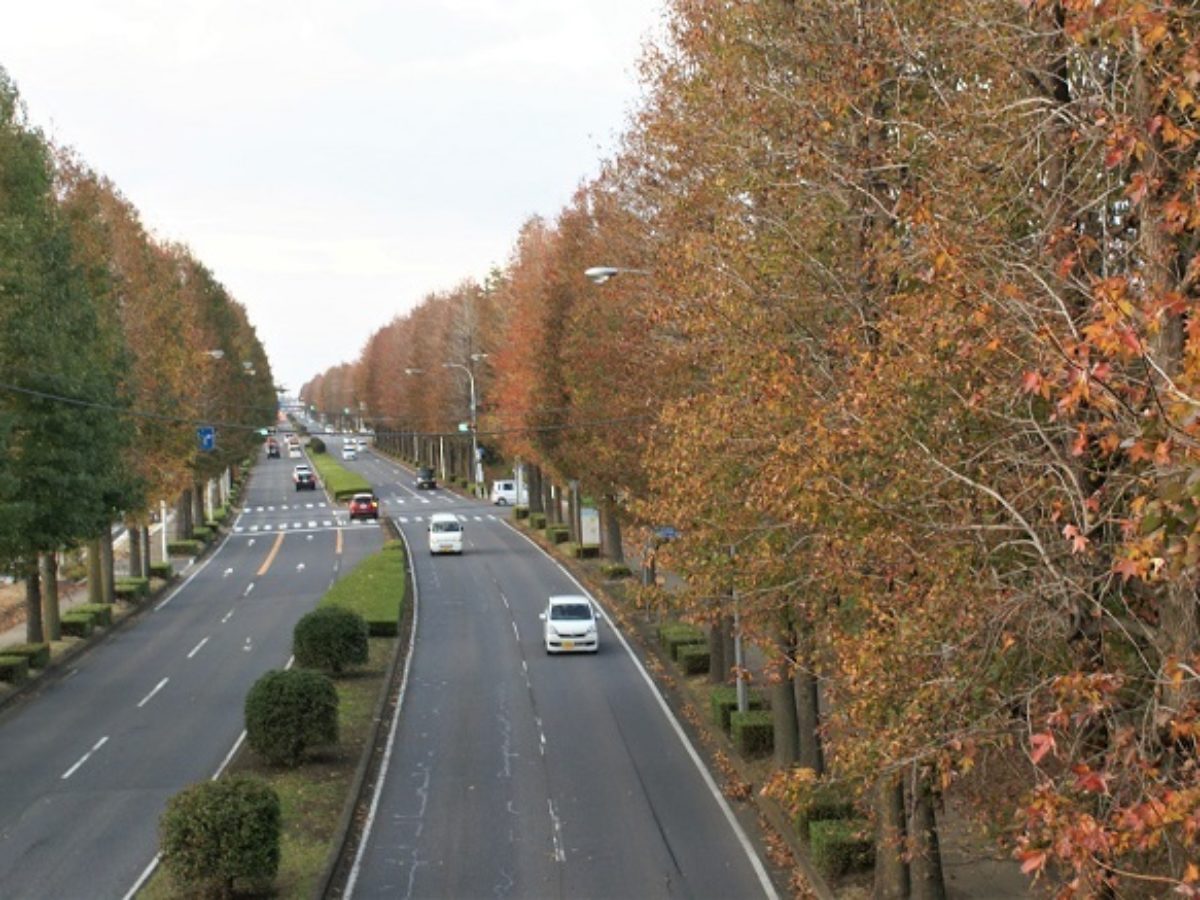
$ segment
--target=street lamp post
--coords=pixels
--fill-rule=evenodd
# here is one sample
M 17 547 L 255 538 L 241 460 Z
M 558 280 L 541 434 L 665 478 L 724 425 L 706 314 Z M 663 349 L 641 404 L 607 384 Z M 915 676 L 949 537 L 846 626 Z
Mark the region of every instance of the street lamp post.
M 609 266 L 595 266 L 585 270 L 584 275 L 595 284 L 602 284 L 620 274 L 627 274 L 650 275 L 650 270 L 633 268 Z
M 472 457 L 475 487 L 475 495 L 479 496 L 479 490 L 482 479 L 482 468 L 479 453 L 477 435 L 477 401 L 474 374 L 469 366 L 458 363 L 443 363 L 443 367 L 460 369 L 466 373 L 469 383 L 470 426 L 472 441 Z M 485 354 L 471 354 L 473 360 Z

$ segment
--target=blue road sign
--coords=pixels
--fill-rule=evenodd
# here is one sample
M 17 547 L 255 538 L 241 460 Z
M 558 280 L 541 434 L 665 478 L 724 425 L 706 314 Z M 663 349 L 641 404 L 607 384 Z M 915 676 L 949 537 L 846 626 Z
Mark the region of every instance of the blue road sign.
M 216 437 L 215 428 L 211 426 L 203 426 L 197 428 L 197 434 L 199 445 L 199 450 L 208 452 L 215 450 Z

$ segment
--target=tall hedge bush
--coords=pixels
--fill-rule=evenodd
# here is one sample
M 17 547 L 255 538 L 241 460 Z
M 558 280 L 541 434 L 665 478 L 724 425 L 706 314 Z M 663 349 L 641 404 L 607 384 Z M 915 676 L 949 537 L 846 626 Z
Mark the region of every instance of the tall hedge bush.
M 332 681 L 322 673 L 300 670 L 268 671 L 252 687 L 246 698 L 244 711 L 248 745 L 272 765 L 298 766 L 309 747 L 336 743 L 338 736 L 338 697 Z
M 334 606 L 323 606 L 307 614 L 296 624 L 293 634 L 293 650 L 297 665 L 306 668 L 326 670 L 336 675 L 341 673 L 346 667 L 365 664 L 368 660 L 369 647 L 367 622 L 362 616 L 346 608 Z
M 262 782 L 244 775 L 192 785 L 171 798 L 160 821 L 160 840 L 163 865 L 179 889 L 205 895 L 231 896 L 239 879 L 251 883 L 245 886 L 260 890 L 274 880 L 280 860 L 281 811 L 279 799 L 274 790 Z

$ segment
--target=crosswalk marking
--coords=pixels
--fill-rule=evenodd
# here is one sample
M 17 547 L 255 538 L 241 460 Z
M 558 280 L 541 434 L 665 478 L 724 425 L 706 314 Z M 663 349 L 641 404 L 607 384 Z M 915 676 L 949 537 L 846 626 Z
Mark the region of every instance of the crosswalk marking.
M 497 517 L 493 514 L 489 514 L 487 517 L 488 519 L 493 521 L 497 521 Z
M 313 528 L 317 527 L 317 522 L 314 520 L 310 520 L 308 523 L 308 527 Z
M 468 517 L 464 515 L 460 514 L 459 513 L 456 517 L 460 522 L 464 522 L 464 523 L 468 521 Z
M 322 526 L 326 527 L 330 527 L 333 523 L 329 520 L 323 520 L 322 522 Z

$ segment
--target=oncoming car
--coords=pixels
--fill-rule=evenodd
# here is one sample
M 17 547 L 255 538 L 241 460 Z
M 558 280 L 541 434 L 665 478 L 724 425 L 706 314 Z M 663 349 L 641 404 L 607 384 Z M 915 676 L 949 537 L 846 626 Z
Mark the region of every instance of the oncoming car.
M 539 615 L 543 622 L 545 651 L 549 654 L 567 652 L 587 652 L 594 653 L 598 651 L 598 626 L 595 609 L 588 597 L 580 595 L 554 595 L 549 597 L 546 609 Z
M 379 501 L 375 495 L 368 493 L 360 493 L 353 496 L 349 506 L 349 517 L 352 521 L 357 518 L 364 518 L 379 519 Z
M 435 513 L 429 517 L 429 542 L 431 554 L 450 553 L 459 554 L 463 553 L 463 526 L 455 515 L 448 513 Z

